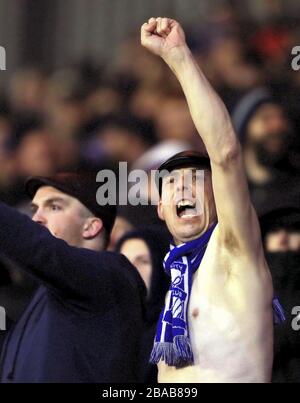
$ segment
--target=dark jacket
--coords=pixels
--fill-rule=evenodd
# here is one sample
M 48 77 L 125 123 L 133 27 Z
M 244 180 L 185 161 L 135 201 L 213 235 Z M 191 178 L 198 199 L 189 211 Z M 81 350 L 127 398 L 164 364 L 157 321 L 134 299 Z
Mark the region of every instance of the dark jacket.
M 300 252 L 290 252 L 282 253 L 267 253 L 266 257 L 272 274 L 275 292 L 279 299 L 285 311 L 286 320 L 283 325 L 275 326 L 274 331 L 274 357 L 272 383 L 300 382 L 300 330 L 293 328 L 292 324 L 296 317 L 293 313 L 293 308 L 300 306 Z
M 52 236 L 48 230 L 0 202 L 0 253 L 13 260 L 42 283 L 31 302 L 18 322 L 9 333 L 4 344 L 1 359 L 1 382 L 135 382 L 139 380 L 137 361 L 141 334 L 144 286 L 135 269 L 124 256 L 110 252 L 98 252 L 70 246 L 65 242 Z
M 6 323 L 5 330 L 0 329 L 0 357 L 1 355 L 2 347 L 6 336 L 8 332 L 12 326 L 13 323 L 10 318 L 6 317 Z

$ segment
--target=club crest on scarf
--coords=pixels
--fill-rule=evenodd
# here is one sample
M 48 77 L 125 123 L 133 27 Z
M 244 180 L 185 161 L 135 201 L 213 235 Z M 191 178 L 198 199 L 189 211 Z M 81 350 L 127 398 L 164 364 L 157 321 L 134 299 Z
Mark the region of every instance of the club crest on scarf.
M 172 295 L 172 305 L 169 310 L 165 313 L 164 320 L 168 323 L 172 325 L 172 320 L 176 320 L 178 326 L 184 328 L 185 324 L 179 322 L 184 320 L 184 308 L 187 298 L 187 294 L 184 290 L 184 276 L 186 272 L 187 266 L 177 261 L 171 264 L 171 271 L 172 281 L 171 285 Z

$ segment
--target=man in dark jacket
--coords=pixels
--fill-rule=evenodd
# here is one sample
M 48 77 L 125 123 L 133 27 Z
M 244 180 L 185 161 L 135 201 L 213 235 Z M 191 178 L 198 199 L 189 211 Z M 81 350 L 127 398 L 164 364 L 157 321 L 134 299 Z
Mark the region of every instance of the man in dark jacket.
M 5 383 L 20 382 L 138 382 L 137 361 L 142 320 L 142 304 L 144 289 L 142 281 L 135 269 L 123 255 L 104 251 L 115 218 L 116 210 L 115 206 L 100 206 L 96 201 L 97 183 L 85 177 L 73 174 L 59 174 L 50 178 L 32 178 L 27 181 L 26 188 L 32 200 L 33 215 L 32 220 L 0 202 L 0 253 L 18 264 L 42 284 L 22 316 L 7 337 L 3 347 L 1 362 L 1 381 Z
M 296 206 L 283 206 L 282 208 L 270 211 L 262 216 L 260 220 L 263 241 L 266 253 L 266 257 L 272 276 L 275 292 L 279 299 L 285 311 L 286 320 L 285 323 L 274 328 L 274 358 L 272 378 L 272 383 L 300 382 L 300 331 L 299 327 L 300 321 L 300 240 L 300 209 Z

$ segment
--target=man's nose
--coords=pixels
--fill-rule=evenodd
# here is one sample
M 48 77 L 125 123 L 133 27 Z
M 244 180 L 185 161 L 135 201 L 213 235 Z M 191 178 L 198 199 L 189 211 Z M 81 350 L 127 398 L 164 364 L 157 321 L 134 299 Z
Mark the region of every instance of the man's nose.
M 192 188 L 192 177 L 188 174 L 182 174 L 180 175 L 179 175 L 176 181 L 176 190 L 179 191 L 183 192 L 184 191 L 193 189 Z
M 45 225 L 46 223 L 46 218 L 41 209 L 37 209 L 32 218 L 33 221 L 42 225 Z

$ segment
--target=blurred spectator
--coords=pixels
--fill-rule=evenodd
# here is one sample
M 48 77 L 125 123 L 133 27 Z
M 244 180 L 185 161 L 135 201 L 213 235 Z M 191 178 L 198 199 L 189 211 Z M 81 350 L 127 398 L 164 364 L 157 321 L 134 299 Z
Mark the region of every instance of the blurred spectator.
M 113 162 L 126 161 L 131 165 L 155 142 L 156 137 L 153 125 L 152 125 L 151 121 L 139 119 L 131 115 L 122 113 L 123 114 L 105 116 L 100 122 L 95 134 L 88 142 L 85 148 L 85 157 L 94 159 L 107 158 Z
M 275 209 L 284 203 L 296 204 L 300 199 L 300 179 L 299 174 L 292 165 L 290 159 L 290 152 L 294 135 L 291 124 L 286 115 L 281 105 L 275 102 L 268 91 L 263 88 L 258 88 L 245 95 L 236 107 L 233 113 L 233 120 L 239 137 L 242 143 L 244 154 L 246 172 L 248 176 L 249 184 L 252 200 L 257 210 L 260 214 L 267 210 Z
M 169 140 L 185 141 L 194 144 L 197 140 L 199 136 L 195 136 L 195 128 L 185 98 L 181 95 L 171 94 L 161 99 L 159 105 L 159 112 L 156 116 L 156 120 L 157 134 L 160 141 Z
M 157 322 L 164 304 L 165 297 L 170 281 L 164 272 L 162 264 L 165 255 L 168 251 L 169 247 L 168 237 L 165 231 L 152 228 L 148 229 L 135 231 L 130 232 L 120 239 L 116 246 L 116 250 L 125 255 L 129 260 L 137 269 L 141 276 L 147 288 L 146 317 L 145 329 L 141 344 L 140 370 L 143 375 L 142 378 L 144 382 L 151 383 L 157 382 L 157 371 L 156 367 L 148 363 L 150 355 L 153 345 Z
M 115 221 L 110 237 L 110 240 L 109 245 L 107 249 L 110 251 L 114 251 L 117 243 L 125 234 L 133 230 L 134 226 L 124 217 L 122 215 L 118 214 Z
M 123 72 L 122 73 L 135 78 L 137 82 L 141 82 L 144 84 L 154 86 L 165 85 L 165 81 L 167 70 L 163 62 L 158 59 L 153 55 L 140 46 L 140 41 L 138 37 L 130 37 L 121 43 L 116 54 L 116 58 L 114 64 L 115 73 Z
M 216 40 L 209 53 L 209 66 L 214 73 L 216 82 L 217 80 L 218 87 L 225 88 L 232 92 L 236 92 L 240 94 L 257 86 L 262 82 L 262 72 L 258 69 L 256 65 L 247 60 L 245 54 L 245 48 L 240 38 L 230 35 L 224 35 L 224 37 Z
M 274 327 L 274 358 L 272 382 L 299 382 L 300 376 L 300 340 L 297 330 L 293 328 L 292 322 L 295 318 L 293 311 L 294 306 L 299 306 L 300 294 L 300 208 L 289 207 L 271 211 L 260 218 L 261 231 L 267 260 L 272 276 L 274 288 L 274 292 L 279 299 L 285 311 L 286 320 L 282 325 Z
M 54 174 L 57 168 L 56 161 L 56 151 L 55 149 L 56 145 L 52 138 L 46 129 L 40 128 L 41 129 L 36 129 L 25 134 L 21 140 L 17 148 L 16 154 L 18 173 L 21 178 L 24 179 L 28 176 L 36 176 L 34 175 L 48 176 Z
M 44 112 L 46 81 L 46 77 L 40 70 L 33 68 L 23 68 L 14 74 L 10 83 L 9 98 L 11 108 L 15 115 L 38 115 Z
M 47 122 L 49 126 L 52 130 L 58 137 L 63 139 L 73 137 L 76 135 L 78 136 L 80 128 L 83 123 L 84 114 L 83 113 L 83 103 L 81 99 L 74 96 L 62 99 L 57 99 L 53 104 L 49 105 L 47 112 Z
M 0 182 L 0 194 L 1 200 L 11 205 L 17 205 L 24 201 L 25 196 L 23 183 L 25 178 L 32 175 L 50 175 L 57 171 L 58 167 L 57 154 L 58 145 L 45 126 L 36 126 L 28 131 L 23 132 L 22 136 L 9 152 L 6 158 L 2 159 L 2 168 L 5 174 Z
M 10 188 L 15 174 L 15 165 L 13 157 L 13 149 L 15 141 L 13 133 L 13 122 L 10 113 L 5 104 L 1 104 L 0 107 L 0 172 L 0 198 L 5 201 L 5 194 L 6 190 Z
M 262 62 L 270 84 L 277 86 L 286 84 L 289 77 L 287 73 L 289 70 L 289 60 L 286 55 L 290 53 L 293 46 L 293 28 L 295 21 L 283 19 L 284 18 L 277 18 L 270 21 L 257 29 L 257 30 L 250 38 L 249 45 L 256 53 Z
M 135 93 L 137 89 L 137 80 L 132 76 L 121 71 L 120 73 L 112 72 L 104 74 L 100 83 L 90 91 L 85 100 L 85 117 L 88 122 L 96 118 L 97 118 L 109 115 L 116 115 L 122 112 L 123 109 L 128 107 L 131 98 Z M 133 114 L 138 117 L 145 117 L 137 115 Z
M 140 118 L 145 119 L 149 119 L 153 120 L 159 115 L 161 106 L 161 101 L 164 94 L 164 89 L 160 86 L 158 87 L 142 85 L 143 86 L 139 86 L 133 94 L 129 105 L 131 113 Z
M 290 208 L 283 208 L 269 212 L 262 216 L 260 219 L 262 230 L 262 234 L 265 250 L 268 252 L 300 252 L 300 208 L 288 207 Z

